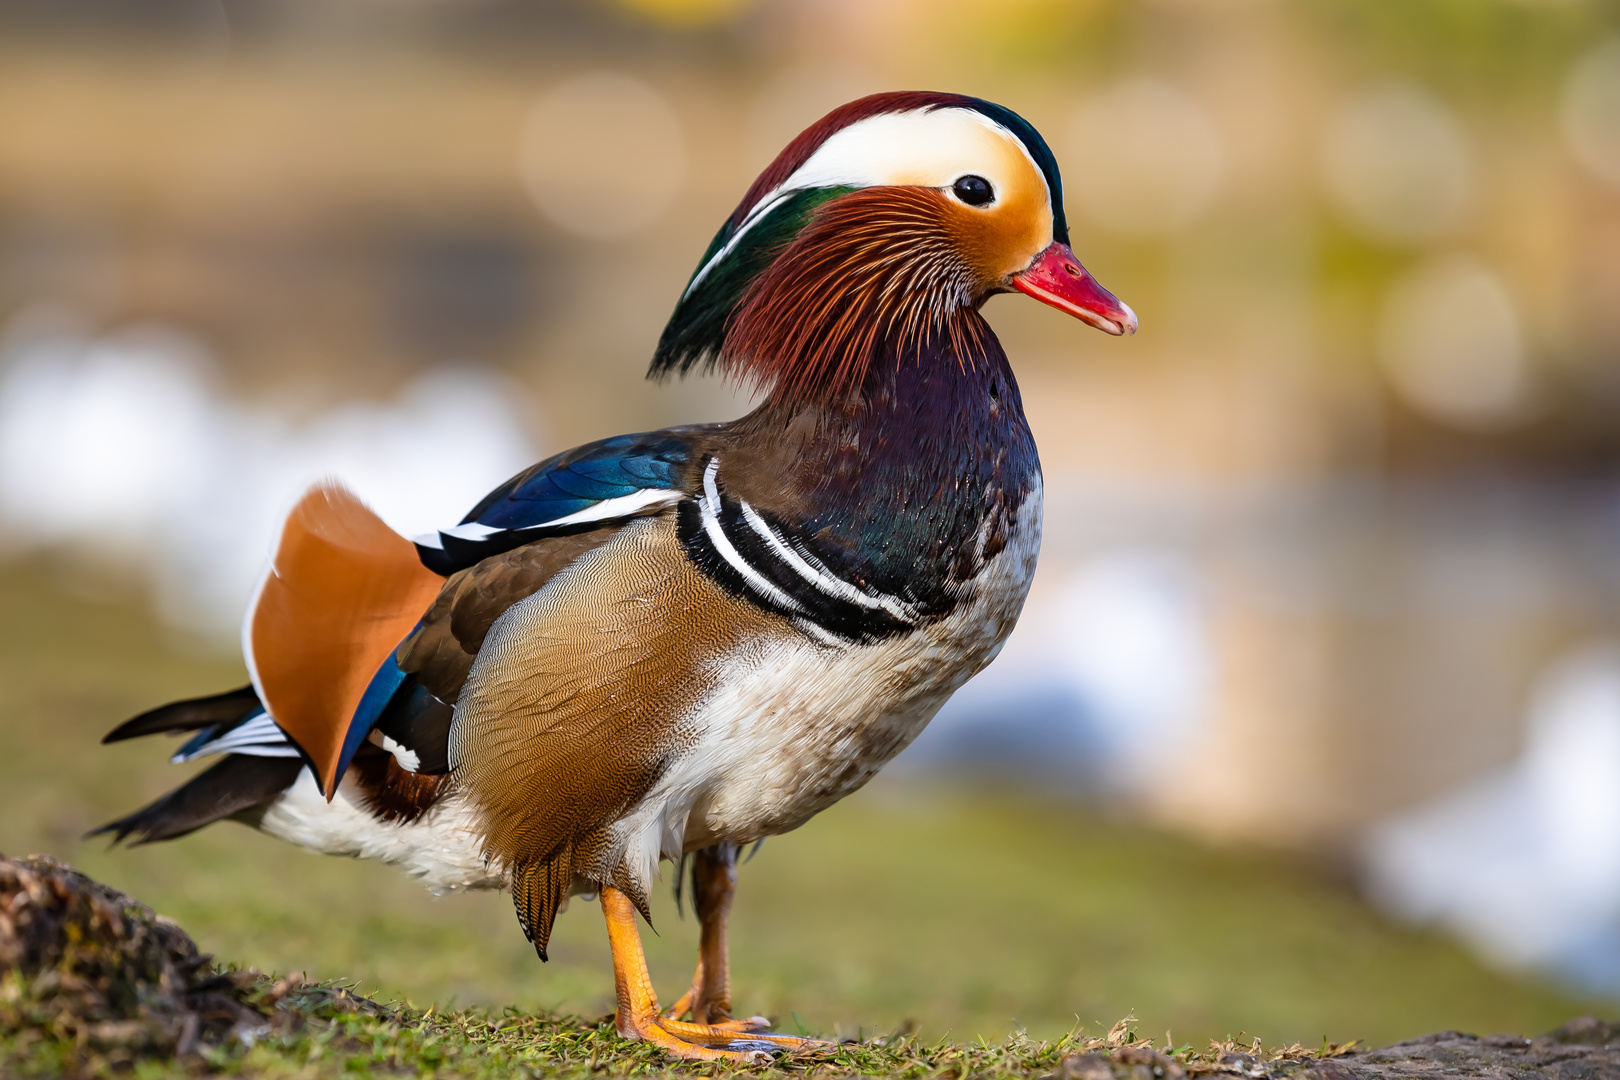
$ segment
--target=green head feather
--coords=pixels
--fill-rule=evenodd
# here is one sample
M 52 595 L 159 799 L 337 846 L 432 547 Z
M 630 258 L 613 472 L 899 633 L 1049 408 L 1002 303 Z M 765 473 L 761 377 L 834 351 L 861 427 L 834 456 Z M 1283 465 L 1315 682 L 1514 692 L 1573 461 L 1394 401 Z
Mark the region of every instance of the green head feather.
M 662 334 L 648 373 L 650 379 L 685 373 L 696 367 L 711 371 L 720 359 L 729 320 L 755 279 L 800 232 L 822 205 L 855 189 L 847 186 L 798 190 L 785 194 L 778 202 L 738 229 L 729 220 L 711 242 Z

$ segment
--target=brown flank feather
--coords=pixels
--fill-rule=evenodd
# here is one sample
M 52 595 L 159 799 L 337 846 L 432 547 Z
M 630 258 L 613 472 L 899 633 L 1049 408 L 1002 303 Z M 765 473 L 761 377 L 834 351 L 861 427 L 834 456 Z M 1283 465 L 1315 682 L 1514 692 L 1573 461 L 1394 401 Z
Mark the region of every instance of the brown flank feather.
M 566 845 L 548 859 L 520 861 L 512 866 L 510 874 L 510 888 L 519 922 L 527 939 L 533 944 L 540 959 L 546 962 L 549 934 L 563 903 L 569 895 L 573 885 L 572 852 L 571 845 Z
M 712 658 L 730 654 L 744 642 L 763 643 L 786 628 L 786 621 L 728 595 L 683 557 L 671 514 L 629 522 L 607 543 L 582 556 L 559 576 L 557 587 L 532 596 L 492 631 L 458 702 L 452 749 L 456 783 L 479 818 L 486 854 L 507 866 L 516 906 L 529 937 L 543 954 L 557 908 L 579 875 L 617 885 L 646 913 L 647 899 L 619 863 L 611 827 L 652 789 L 669 761 L 696 736 L 683 722 L 713 684 Z
M 417 627 L 399 648 L 395 658 L 402 670 L 417 676 L 420 683 L 444 702 L 455 702 L 491 626 L 507 609 L 537 591 L 575 559 L 610 539 L 620 528 L 616 525 L 567 536 L 541 539 L 484 560 L 450 577 Z
M 447 780 L 447 775 L 423 775 L 411 772 L 400 766 L 394 755 L 364 745 L 352 762 L 350 772 L 355 776 L 367 807 L 378 820 L 387 823 L 409 824 L 418 820 L 437 800 Z
M 722 360 L 729 371 L 755 387 L 768 390 L 772 402 L 842 403 L 858 390 L 870 365 L 881 351 L 913 356 L 943 334 L 960 364 L 971 365 L 984 351 L 990 330 L 975 309 L 989 291 L 961 254 L 963 216 L 939 190 L 916 187 L 882 187 L 859 190 L 827 203 L 751 286 L 728 327 Z

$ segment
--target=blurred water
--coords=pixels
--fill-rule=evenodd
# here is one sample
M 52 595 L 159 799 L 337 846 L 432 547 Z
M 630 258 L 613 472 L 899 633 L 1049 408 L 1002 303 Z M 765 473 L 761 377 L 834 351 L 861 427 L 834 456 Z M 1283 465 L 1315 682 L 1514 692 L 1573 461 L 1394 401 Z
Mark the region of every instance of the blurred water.
M 1554 664 L 1540 682 L 1530 709 L 1526 752 L 1514 765 L 1382 824 L 1371 832 L 1363 859 L 1367 889 L 1390 910 L 1410 920 L 1447 924 L 1502 964 L 1551 968 L 1593 990 L 1620 995 L 1620 642 L 1589 643 Z
M 10 550 L 65 544 L 145 569 L 162 616 L 178 625 L 208 634 L 232 634 L 285 512 L 308 485 L 325 477 L 343 481 L 397 530 L 409 536 L 458 521 L 485 492 L 535 459 L 522 393 L 495 372 L 472 366 L 440 367 L 416 376 L 391 401 L 343 403 L 301 418 L 228 398 L 214 380 L 211 359 L 195 340 L 169 327 L 150 325 L 96 335 L 63 311 L 37 310 L 16 318 L 0 344 L 0 538 Z
M 896 767 L 1034 776 L 1060 787 L 1127 796 L 1146 779 L 1159 758 L 1185 745 L 1208 717 L 1214 649 L 1202 602 L 1200 572 L 1183 553 L 1143 543 L 1099 550 L 1078 561 L 1060 559 L 1038 582 L 1023 616 L 997 660 L 951 699 Z
M 536 459 L 514 387 L 488 369 L 440 367 L 412 379 L 391 402 L 347 402 L 296 420 L 267 406 L 232 401 L 217 384 L 211 357 L 195 339 L 171 327 L 150 324 L 98 335 L 62 309 L 36 309 L 16 319 L 0 341 L 0 532 L 10 550 L 65 544 L 145 570 L 162 616 L 177 625 L 230 640 L 284 513 L 310 483 L 326 477 L 343 481 L 400 533 L 411 536 L 457 521 L 487 490 Z M 1069 786 L 1127 788 L 1138 769 L 1194 726 L 1207 694 L 1210 657 L 1199 607 L 1197 571 L 1184 557 L 1165 549 L 1125 544 L 1048 573 L 1001 659 L 953 700 L 906 762 L 916 766 L 1045 773 Z
M 459 520 L 487 490 L 536 459 L 517 388 L 490 370 L 467 366 L 432 369 L 409 382 L 391 401 L 342 403 L 297 419 L 268 405 L 234 401 L 217 382 L 213 360 L 196 339 L 172 327 L 152 324 L 96 334 L 62 308 L 36 308 L 14 319 L 0 343 L 0 551 L 63 545 L 140 569 L 148 576 L 160 615 L 177 626 L 230 641 L 285 511 L 311 482 L 330 477 L 347 484 L 400 533 L 413 536 Z M 1153 760 L 1195 730 L 1208 698 L 1211 657 L 1199 596 L 1200 574 L 1183 554 L 1150 544 L 1122 543 L 1075 560 L 1060 557 L 1039 582 L 1028 610 L 999 660 L 950 702 L 901 767 L 1038 774 L 1072 789 L 1128 792 Z

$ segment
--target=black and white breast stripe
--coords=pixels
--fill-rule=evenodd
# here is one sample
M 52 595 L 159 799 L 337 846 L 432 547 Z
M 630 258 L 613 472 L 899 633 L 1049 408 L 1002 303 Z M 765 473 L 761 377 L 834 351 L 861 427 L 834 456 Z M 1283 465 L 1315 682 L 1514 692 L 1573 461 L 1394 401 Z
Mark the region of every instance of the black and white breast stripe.
M 921 619 L 914 605 L 898 597 L 864 589 L 836 575 L 828 566 L 829 559 L 817 555 L 804 538 L 793 538 L 745 501 L 723 497 L 718 485 L 718 456 L 706 462 L 702 490 L 694 501 L 684 501 L 679 508 L 679 533 L 687 558 L 731 593 L 791 619 L 804 633 L 826 644 L 871 642 L 912 630 Z

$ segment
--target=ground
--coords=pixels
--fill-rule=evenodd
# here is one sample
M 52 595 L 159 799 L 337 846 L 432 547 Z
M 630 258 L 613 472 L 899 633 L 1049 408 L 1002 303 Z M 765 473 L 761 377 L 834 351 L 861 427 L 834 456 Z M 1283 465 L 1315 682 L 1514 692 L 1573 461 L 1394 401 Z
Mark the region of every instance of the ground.
M 834 1043 L 751 1065 L 681 1065 L 650 1047 L 616 1037 L 611 1016 L 590 1020 L 556 1013 L 421 1010 L 369 1000 L 338 984 L 308 984 L 299 976 L 278 978 L 218 966 L 170 919 L 48 857 L 0 861 L 0 1072 L 8 1076 L 189 1076 L 216 1072 L 249 1077 L 323 1077 L 375 1071 L 451 1077 L 628 1075 L 637 1073 L 858 1075 L 896 1077 L 1016 1077 L 1046 1080 L 1183 1080 L 1220 1075 L 1262 1080 L 1400 1080 L 1457 1075 L 1570 1078 L 1613 1075 L 1620 1066 L 1620 1028 L 1588 1017 L 1535 1040 L 1502 1036 L 1484 1039 L 1451 1031 L 1379 1050 L 1348 1045 L 1266 1047 L 1223 1040 L 1201 1049 L 1143 1038 L 1134 1017 L 1093 1036 L 1078 1027 L 1057 1039 L 1037 1041 L 1020 1032 L 996 1043 L 928 1042 L 908 1032 Z
M 1096 1036 L 1130 1013 L 1161 1048 L 1263 1036 L 1267 1045 L 1385 1044 L 1452 1027 L 1486 1033 L 1543 1031 L 1612 1005 L 1484 967 L 1442 936 L 1392 925 L 1368 908 L 1327 864 L 1297 855 L 1207 846 L 1123 821 L 1108 808 L 1040 794 L 939 781 L 922 784 L 880 781 L 763 850 L 743 868 L 732 942 L 739 1009 L 775 1017 L 782 1029 L 850 1039 L 910 1030 L 909 1047 L 953 1046 L 938 1053 L 1002 1053 L 1021 1032 L 1048 1052 L 1076 1026 Z M 0 567 L 0 820 L 0 853 L 51 853 L 180 922 L 204 950 L 242 967 L 302 976 L 329 989 L 336 978 L 394 1011 L 345 1019 L 347 1037 L 400 1054 L 419 1044 L 527 1054 L 535 1030 L 557 1031 L 562 1046 L 606 1046 L 607 1033 L 560 1018 L 602 1016 L 612 1005 L 611 981 L 600 915 L 583 903 L 563 916 L 546 966 L 525 943 L 501 894 L 433 896 L 387 867 L 307 855 L 235 825 L 219 825 L 173 843 L 126 851 L 79 839 L 83 831 L 167 790 L 188 772 L 166 764 L 164 740 L 99 747 L 99 735 L 130 714 L 163 700 L 241 685 L 241 665 L 163 630 L 127 578 L 88 575 L 82 566 L 38 562 Z M 679 917 L 667 886 L 656 896 L 647 951 L 659 987 L 671 995 L 688 979 L 697 934 L 691 917 Z

